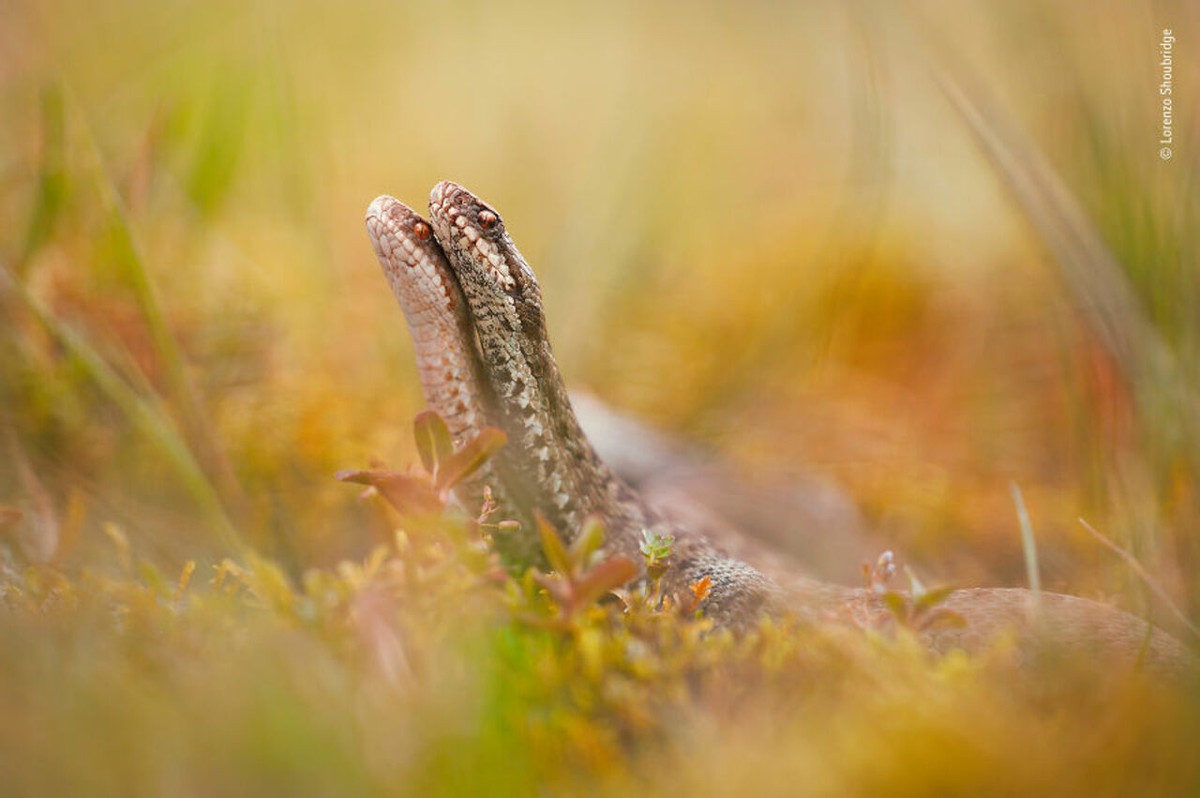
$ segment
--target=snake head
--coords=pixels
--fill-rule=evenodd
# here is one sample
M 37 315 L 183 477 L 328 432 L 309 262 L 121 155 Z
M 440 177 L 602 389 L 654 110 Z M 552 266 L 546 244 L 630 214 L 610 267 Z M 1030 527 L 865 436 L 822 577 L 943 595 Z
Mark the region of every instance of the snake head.
M 376 198 L 369 206 L 365 219 L 370 239 L 378 259 L 387 272 L 403 263 L 412 268 L 425 260 L 442 258 L 441 254 L 429 223 L 401 202 L 388 195 L 383 195 Z
M 540 312 L 541 304 L 540 288 L 532 271 L 513 242 L 500 215 L 489 205 L 458 184 L 443 180 L 432 189 L 430 200 L 430 215 L 436 236 L 451 258 L 462 282 L 479 284 L 492 294 L 500 293 L 512 298 L 518 305 L 534 305 Z

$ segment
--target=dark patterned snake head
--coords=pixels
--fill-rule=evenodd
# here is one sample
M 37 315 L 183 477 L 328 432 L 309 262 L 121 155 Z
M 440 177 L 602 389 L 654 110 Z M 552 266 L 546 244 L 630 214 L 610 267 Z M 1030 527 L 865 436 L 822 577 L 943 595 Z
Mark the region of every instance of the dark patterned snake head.
M 511 309 L 519 319 L 522 329 L 535 340 L 546 340 L 542 295 L 534 273 L 515 245 L 502 218 L 495 209 L 458 184 L 443 180 L 431 191 L 430 206 L 431 222 L 465 289 L 469 283 L 496 300 L 505 295 L 511 299 Z

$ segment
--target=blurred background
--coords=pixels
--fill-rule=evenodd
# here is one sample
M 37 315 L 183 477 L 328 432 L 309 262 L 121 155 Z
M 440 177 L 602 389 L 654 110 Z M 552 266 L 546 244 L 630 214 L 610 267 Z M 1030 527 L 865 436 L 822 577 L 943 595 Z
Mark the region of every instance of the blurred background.
M 435 181 L 453 178 L 494 204 L 541 280 L 556 354 L 570 385 L 718 457 L 743 484 L 820 485 L 853 507 L 862 552 L 892 548 L 933 582 L 1022 585 L 1027 582 L 1011 483 L 1021 488 L 1040 547 L 1043 586 L 1145 609 L 1145 590 L 1127 566 L 1080 527 L 1080 516 L 1135 556 L 1194 617 L 1200 608 L 1200 423 L 1200 196 L 1197 179 L 1199 8 L 1187 2 L 1039 3 L 518 3 L 114 2 L 9 2 L 0 31 L 0 325 L 0 499 L 8 557 L 82 568 L 107 555 L 113 525 L 164 566 L 217 559 L 244 541 L 294 572 L 365 553 L 379 529 L 334 472 L 380 458 L 396 467 L 412 463 L 411 419 L 423 406 L 407 332 L 362 229 L 366 204 L 385 192 L 421 209 Z M 1159 159 L 1161 29 L 1174 29 L 1175 158 Z M 777 536 L 819 538 L 824 531 L 783 505 L 754 507 Z M 832 570 L 854 574 L 857 558 Z

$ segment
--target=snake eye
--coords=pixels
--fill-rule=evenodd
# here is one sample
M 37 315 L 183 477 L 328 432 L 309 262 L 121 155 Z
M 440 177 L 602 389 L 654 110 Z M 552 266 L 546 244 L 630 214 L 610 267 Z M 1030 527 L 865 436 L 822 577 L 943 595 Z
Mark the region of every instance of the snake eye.
M 428 224 L 422 221 L 419 221 L 413 224 L 412 231 L 413 235 L 420 240 L 427 240 L 431 234 L 431 230 Z
M 493 212 L 489 210 L 484 210 L 479 213 L 478 218 L 479 224 L 485 231 L 489 231 L 496 227 L 499 222 L 499 217 Z

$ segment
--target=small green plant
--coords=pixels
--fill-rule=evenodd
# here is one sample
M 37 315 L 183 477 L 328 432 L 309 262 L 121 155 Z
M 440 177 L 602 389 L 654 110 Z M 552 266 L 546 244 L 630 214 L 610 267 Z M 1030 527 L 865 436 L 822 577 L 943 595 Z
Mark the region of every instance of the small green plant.
M 526 613 L 521 615 L 521 619 L 534 625 L 563 630 L 572 629 L 582 614 L 603 596 L 618 589 L 637 576 L 638 570 L 634 562 L 627 557 L 615 555 L 596 561 L 604 536 L 604 526 L 598 518 L 588 517 L 578 537 L 568 546 L 553 526 L 541 515 L 537 514 L 536 523 L 547 561 L 552 569 L 551 573 L 534 573 L 531 579 L 549 595 L 556 613 L 548 617 Z
M 669 560 L 673 550 L 674 538 L 668 534 L 659 534 L 644 528 L 639 548 L 645 560 L 646 574 L 649 588 L 650 602 L 654 607 L 660 603 L 660 580 L 670 566 Z
M 873 566 L 865 562 L 862 566 L 867 588 L 881 599 L 888 611 L 892 620 L 900 627 L 916 633 L 928 630 L 940 625 L 962 627 L 966 626 L 966 618 L 953 610 L 939 606 L 957 589 L 952 586 L 927 587 L 909 567 L 903 567 L 909 583 L 908 591 L 895 590 L 888 587 L 896 572 L 894 553 L 889 550 L 882 553 Z

